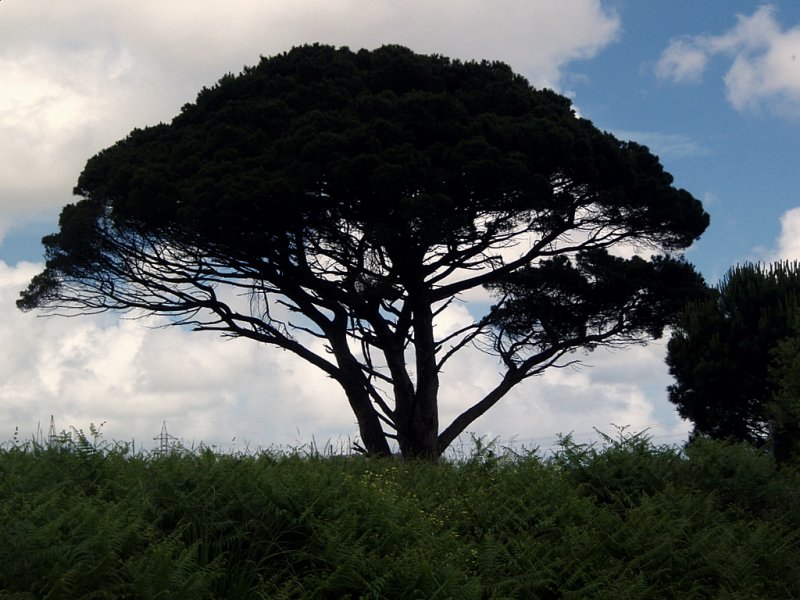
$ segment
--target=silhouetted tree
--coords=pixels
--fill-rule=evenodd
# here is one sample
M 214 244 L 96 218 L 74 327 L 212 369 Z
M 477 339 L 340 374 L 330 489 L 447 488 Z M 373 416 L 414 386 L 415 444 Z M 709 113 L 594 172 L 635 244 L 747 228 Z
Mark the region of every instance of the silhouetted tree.
M 767 266 L 748 264 L 733 267 L 705 300 L 691 303 L 682 316 L 668 344 L 667 364 L 676 381 L 668 390 L 670 401 L 676 405 L 680 414 L 694 423 L 695 432 L 715 438 L 765 444 L 770 438 L 770 404 L 777 390 L 776 380 L 770 377 L 770 370 L 778 344 L 793 334 L 800 296 L 800 272 L 796 263 L 778 263 Z
M 389 45 L 370 52 L 312 45 L 270 58 L 205 90 L 170 123 L 139 130 L 89 160 L 74 192 L 83 199 L 63 209 L 58 233 L 45 238 L 47 266 L 19 299 L 19 307 L 74 313 L 116 310 L 172 315 L 176 324 L 248 338 L 290 350 L 339 382 L 356 417 L 365 449 L 387 455 L 395 438 L 404 457 L 436 458 L 468 426 L 523 380 L 565 360 L 575 349 L 636 342 L 658 335 L 701 280 L 676 254 L 702 234 L 709 220 L 698 199 L 672 186 L 672 179 L 646 147 L 615 139 L 574 114 L 566 97 L 535 89 L 503 63 L 461 62 Z M 444 429 L 438 422 L 439 372 L 457 353 L 471 345 L 496 354 L 502 370 L 496 382 Z M 475 320 L 455 331 L 436 328 L 437 319 L 454 301 L 486 286 L 495 300 L 469 304 Z M 608 250 L 634 245 L 663 255 L 650 259 L 613 257 Z M 244 304 L 226 290 L 242 292 L 250 300 Z

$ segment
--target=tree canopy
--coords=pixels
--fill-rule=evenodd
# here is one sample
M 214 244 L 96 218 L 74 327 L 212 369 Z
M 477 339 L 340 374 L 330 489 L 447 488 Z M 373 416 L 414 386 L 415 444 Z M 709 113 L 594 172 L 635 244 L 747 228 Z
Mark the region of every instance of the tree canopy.
M 779 463 L 798 462 L 800 458 L 800 319 L 796 318 L 794 330 L 791 336 L 784 338 L 772 352 L 772 361 L 769 367 L 768 382 L 775 391 L 766 408 L 770 421 L 772 454 Z
M 47 266 L 21 295 L 18 306 L 70 313 L 115 310 L 173 315 L 175 323 L 258 341 L 290 350 L 339 382 L 358 421 L 362 442 L 367 451 L 386 455 L 394 438 L 405 457 L 434 457 L 517 384 L 551 366 L 568 362 L 576 349 L 635 342 L 659 335 L 702 280 L 678 254 L 705 230 L 709 217 L 691 193 L 673 186 L 673 179 L 644 145 L 619 140 L 575 115 L 567 99 L 549 90 L 538 90 L 500 62 L 463 62 L 389 45 L 370 52 L 310 44 L 267 59 L 204 90 L 169 123 L 140 129 L 89 160 L 74 191 L 80 200 L 62 210 L 59 232 L 45 238 Z M 474 346 L 497 355 L 501 375 L 479 398 L 465 399 L 465 411 L 442 429 L 438 414 L 439 373 L 459 351 Z M 452 303 L 474 290 L 490 290 L 493 300 L 469 304 L 474 321 L 456 331 L 440 331 L 435 322 Z M 244 292 L 250 302 L 233 301 L 229 290 Z M 649 260 L 631 253 L 632 247 L 654 254 Z
M 792 365 L 796 363 L 794 344 L 787 344 L 795 334 L 800 302 L 800 269 L 797 264 L 784 262 L 770 265 L 746 264 L 733 267 L 705 299 L 689 304 L 680 318 L 668 344 L 667 364 L 676 381 L 668 390 L 670 401 L 676 405 L 680 414 L 694 423 L 695 432 L 709 437 L 763 444 L 770 440 L 771 432 L 770 422 L 775 416 L 772 404 L 778 391 L 797 388 L 790 382 Z

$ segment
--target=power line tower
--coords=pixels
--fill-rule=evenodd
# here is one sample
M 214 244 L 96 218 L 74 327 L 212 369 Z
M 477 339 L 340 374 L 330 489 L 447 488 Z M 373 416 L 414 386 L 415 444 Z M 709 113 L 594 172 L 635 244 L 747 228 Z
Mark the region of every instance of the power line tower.
M 177 440 L 179 439 L 175 436 L 168 434 L 165 419 L 162 424 L 162 428 L 159 435 L 154 437 L 153 440 L 159 441 L 159 447 L 157 451 L 163 456 L 169 453 L 170 447 L 170 440 Z
M 51 414 L 50 421 L 47 442 L 49 448 L 52 448 L 56 446 L 58 441 L 58 435 L 57 437 L 54 421 L 54 416 Z

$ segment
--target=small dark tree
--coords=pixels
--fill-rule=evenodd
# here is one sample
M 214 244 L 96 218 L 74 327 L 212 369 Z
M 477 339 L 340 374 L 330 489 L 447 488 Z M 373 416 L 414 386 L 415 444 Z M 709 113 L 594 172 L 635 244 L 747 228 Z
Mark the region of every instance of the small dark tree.
M 747 264 L 732 268 L 705 300 L 689 304 L 668 344 L 667 364 L 676 381 L 668 390 L 670 401 L 676 405 L 680 414 L 694 423 L 695 432 L 715 438 L 763 444 L 770 439 L 770 403 L 777 390 L 775 379 L 769 376 L 775 352 L 782 340 L 793 334 L 800 297 L 800 271 L 796 263 L 777 263 L 769 266 Z
M 704 231 L 709 219 L 698 200 L 672 186 L 672 178 L 645 147 L 616 139 L 574 115 L 568 100 L 550 91 L 537 91 L 502 63 L 452 61 L 440 56 L 421 56 L 397 45 L 359 53 L 315 44 L 278 55 L 206 89 L 170 123 L 139 130 L 89 160 L 74 192 L 83 198 L 62 211 L 59 233 L 46 237 L 47 267 L 22 295 L 18 306 L 70 313 L 130 309 L 174 316 L 174 323 L 251 339 L 290 350 L 339 382 L 357 419 L 364 448 L 376 454 L 390 453 L 389 439 L 396 439 L 404 457 L 436 458 L 467 427 L 521 381 L 565 360 L 576 349 L 641 341 L 658 334 L 701 280 L 689 265 L 668 254 L 649 260 L 611 256 L 609 249 L 632 244 L 666 254 L 686 247 Z M 496 354 L 502 367 L 498 381 L 453 422 L 440 429 L 438 410 L 439 373 L 448 361 L 471 344 Z M 474 304 L 475 321 L 458 331 L 439 332 L 436 318 L 463 293 L 486 286 L 495 294 L 495 303 Z M 301 333 L 324 341 L 324 352 L 302 341 Z M 243 307 L 225 289 L 243 292 L 251 301 Z

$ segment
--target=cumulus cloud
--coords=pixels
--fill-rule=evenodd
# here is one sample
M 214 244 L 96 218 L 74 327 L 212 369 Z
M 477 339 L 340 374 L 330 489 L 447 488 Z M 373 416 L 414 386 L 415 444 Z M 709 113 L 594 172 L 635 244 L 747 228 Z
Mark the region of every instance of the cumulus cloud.
M 469 431 L 490 438 L 499 437 L 501 441 L 550 449 L 556 445 L 557 435 L 573 433 L 579 442 L 597 439 L 596 430 L 614 435 L 614 426 L 626 427 L 635 432 L 646 430 L 660 443 L 675 443 L 686 438 L 691 425 L 680 419 L 665 398 L 665 389 L 670 380 L 664 360 L 666 349 L 663 341 L 611 352 L 603 349 L 584 357 L 586 363 L 578 368 L 551 369 L 513 389 L 508 396 L 473 424 Z M 485 356 L 469 355 L 443 376 L 441 407 L 444 424 L 464 408 L 463 398 L 480 390 L 476 382 L 487 381 L 495 374 L 496 364 Z
M 701 80 L 701 76 L 708 63 L 708 53 L 699 47 L 697 41 L 680 39 L 673 41 L 663 53 L 656 67 L 656 71 L 659 77 L 672 80 L 676 82 L 696 82 Z
M 173 327 L 163 328 L 158 320 L 120 320 L 114 315 L 45 318 L 18 312 L 13 304 L 19 292 L 43 265 L 23 262 L 12 268 L 0 262 L 0 338 L 6 341 L 0 348 L 0 421 L 5 429 L 0 432 L 0 442 L 10 438 L 15 425 L 27 436 L 54 414 L 58 428 L 105 422 L 105 433 L 113 439 L 131 440 L 151 448 L 151 438 L 158 433 L 162 420 L 166 420 L 171 432 L 182 436 L 190 443 L 202 441 L 228 449 L 231 438 L 263 445 L 293 443 L 299 436 L 308 441 L 313 436 L 322 440 L 355 431 L 343 395 L 323 376 L 290 355 L 243 340 L 224 340 L 216 336 L 193 333 Z
M 663 53 L 656 66 L 656 73 L 660 78 L 674 82 L 699 82 L 712 57 L 719 55 L 728 57 L 733 60 L 724 77 L 727 99 L 738 110 L 756 110 L 767 109 L 780 114 L 800 118 L 800 25 L 785 29 L 779 24 L 777 8 L 772 5 L 763 5 L 751 15 L 738 15 L 736 25 L 728 31 L 719 35 L 689 36 L 673 40 Z
M 169 119 L 205 85 L 211 85 L 226 72 L 237 72 L 263 55 L 272 55 L 299 44 L 315 42 L 371 48 L 387 43 L 405 44 L 420 52 L 436 52 L 466 59 L 501 59 L 527 75 L 535 85 L 558 87 L 564 66 L 572 60 L 591 57 L 616 37 L 620 28 L 619 19 L 597 0 L 576 0 L 565 5 L 557 0 L 501 0 L 490 4 L 477 0 L 411 0 L 407 2 L 340 0 L 253 1 L 199 4 L 190 0 L 125 2 L 78 0 L 53 4 L 44 0 L 3 3 L 0 18 L 0 90 L 0 218 L 19 218 L 28 213 L 57 208 L 70 201 L 70 192 L 86 159 L 135 128 Z
M 781 261 L 786 260 L 791 261 L 800 260 L 800 207 L 796 207 L 784 212 L 780 219 L 781 231 L 777 243 L 777 247 L 771 251 L 763 251 L 755 250 L 760 254 L 765 256 L 765 260 L 770 261 Z
M 208 333 L 196 333 L 173 327 L 157 328 L 158 320 L 120 320 L 114 315 L 67 318 L 44 318 L 18 312 L 12 304 L 19 292 L 43 265 L 24 262 L 10 268 L 0 261 L 0 338 L 11 342 L 0 345 L 0 424 L 0 442 L 10 438 L 16 425 L 24 437 L 32 434 L 54 414 L 58 429 L 103 422 L 107 438 L 136 441 L 138 447 L 153 448 L 163 419 L 171 432 L 189 444 L 203 441 L 226 450 L 300 444 L 309 442 L 343 444 L 357 435 L 357 427 L 341 389 L 331 380 L 290 353 L 245 340 L 225 340 Z M 528 445 L 553 446 L 556 433 L 575 432 L 581 440 L 594 437 L 594 426 L 608 432 L 612 423 L 640 430 L 656 424 L 659 441 L 674 442 L 684 438 L 686 429 L 663 399 L 668 377 L 663 361 L 663 343 L 611 353 L 601 350 L 587 357 L 587 368 L 552 370 L 521 385 L 470 427 L 470 432 Z M 447 363 L 441 379 L 441 423 L 443 428 L 464 409 L 479 399 L 500 376 L 498 360 L 473 348 Z M 440 319 L 443 330 L 464 325 L 471 318 L 462 305 L 455 305 Z

